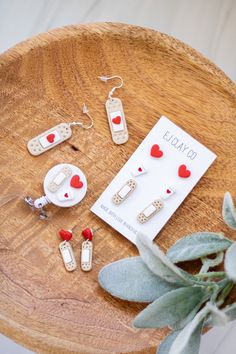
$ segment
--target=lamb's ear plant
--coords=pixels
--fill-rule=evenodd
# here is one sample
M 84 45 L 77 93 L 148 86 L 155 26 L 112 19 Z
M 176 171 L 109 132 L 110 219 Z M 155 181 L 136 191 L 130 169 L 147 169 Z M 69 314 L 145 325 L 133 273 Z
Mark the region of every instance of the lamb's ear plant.
M 204 327 L 224 326 L 227 322 L 236 320 L 236 302 L 224 307 L 225 300 L 230 293 L 236 281 L 236 244 L 221 233 L 205 232 L 199 232 L 187 236 L 175 243 L 165 255 L 156 244 L 149 240 L 147 236 L 140 233 L 137 237 L 137 247 L 141 256 L 123 259 L 105 266 L 99 273 L 99 281 L 101 286 L 112 295 L 127 301 L 144 302 L 151 303 L 137 315 L 133 322 L 133 326 L 137 328 L 162 328 L 168 326 L 173 330 L 160 345 L 157 354 L 199 354 L 201 335 Z M 231 228 L 236 230 L 236 212 L 231 195 L 228 191 L 224 197 L 222 213 L 225 223 Z M 201 259 L 202 266 L 198 274 L 192 275 L 178 267 L 175 263 L 191 260 Z M 223 262 L 225 253 L 224 271 L 215 271 L 211 269 Z

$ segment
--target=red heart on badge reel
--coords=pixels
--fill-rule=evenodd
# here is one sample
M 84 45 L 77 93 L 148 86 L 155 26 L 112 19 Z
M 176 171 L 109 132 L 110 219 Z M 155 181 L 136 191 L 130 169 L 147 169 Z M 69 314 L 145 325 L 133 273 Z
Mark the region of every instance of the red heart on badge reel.
M 70 185 L 71 187 L 76 188 L 78 189 L 83 187 L 83 183 L 80 179 L 80 176 L 79 175 L 75 175 L 71 178 Z

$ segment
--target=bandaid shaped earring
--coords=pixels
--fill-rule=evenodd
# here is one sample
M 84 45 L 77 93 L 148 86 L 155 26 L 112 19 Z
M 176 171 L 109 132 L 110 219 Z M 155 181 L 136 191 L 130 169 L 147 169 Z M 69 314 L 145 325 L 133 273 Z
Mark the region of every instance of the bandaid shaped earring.
M 77 125 L 81 127 L 86 130 L 92 128 L 93 124 L 93 120 L 86 105 L 84 104 L 82 112 L 89 117 L 90 121 L 90 125 L 86 125 L 79 121 L 68 123 L 62 123 L 55 126 L 35 137 L 30 140 L 27 145 L 28 150 L 30 154 L 35 156 L 40 155 L 56 146 L 61 143 L 70 138 L 72 134 L 72 127 Z
M 121 204 L 124 200 L 126 200 L 135 189 L 137 185 L 136 181 L 133 179 L 129 179 L 118 191 L 112 198 L 112 202 L 117 205 Z
M 141 224 L 145 223 L 148 221 L 160 211 L 164 206 L 164 200 L 168 200 L 167 199 L 174 194 L 174 190 L 172 188 L 168 187 L 167 187 L 163 193 L 159 198 L 155 200 L 150 204 L 143 210 L 138 214 L 137 219 Z
M 59 244 L 59 248 L 66 270 L 70 272 L 75 270 L 77 267 L 77 265 L 72 247 L 70 243 L 71 242 L 69 242 L 73 235 L 72 230 L 65 230 L 63 229 L 59 231 L 59 235 L 63 241 Z
M 102 81 L 106 82 L 109 80 L 115 79 L 119 79 L 121 81 L 120 85 L 113 87 L 111 91 L 109 92 L 108 96 L 108 100 L 107 100 L 105 105 L 107 114 L 108 121 L 111 133 L 113 142 L 116 144 L 123 144 L 128 141 L 129 136 L 124 112 L 122 102 L 119 98 L 116 98 L 112 97 L 116 89 L 121 88 L 123 85 L 123 79 L 119 76 L 112 76 L 110 77 L 102 76 L 98 78 Z

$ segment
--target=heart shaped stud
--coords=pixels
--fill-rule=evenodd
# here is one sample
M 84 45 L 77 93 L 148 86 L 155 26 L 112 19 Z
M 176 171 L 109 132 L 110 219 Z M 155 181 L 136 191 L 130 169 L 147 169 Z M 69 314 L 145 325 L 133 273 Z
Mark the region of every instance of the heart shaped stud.
M 47 139 L 49 143 L 53 143 L 55 138 L 55 134 L 50 134 L 45 138 Z
M 70 230 L 66 230 L 62 229 L 59 231 L 59 236 L 60 236 L 62 240 L 67 241 L 69 241 L 72 237 L 72 232 Z
M 143 171 L 141 167 L 139 167 L 138 170 L 140 172 L 142 172 Z
M 151 149 L 150 153 L 152 157 L 159 158 L 160 158 L 163 156 L 163 152 L 164 151 L 160 150 L 160 148 L 158 144 L 154 144 Z
M 93 230 L 91 228 L 87 228 L 83 230 L 82 233 L 83 237 L 84 237 L 89 240 L 91 241 L 93 237 Z
M 168 194 L 172 193 L 168 188 L 166 191 L 167 195 Z
M 191 171 L 187 169 L 186 165 L 184 164 L 183 164 L 179 166 L 178 173 L 179 177 L 183 178 L 187 178 L 190 177 L 191 173 Z
M 80 179 L 80 176 L 79 175 L 75 175 L 71 178 L 70 185 L 71 187 L 76 188 L 81 188 L 83 187 L 83 183 Z
M 121 117 L 119 116 L 117 116 L 113 118 L 112 121 L 113 123 L 118 125 L 119 124 L 121 123 Z

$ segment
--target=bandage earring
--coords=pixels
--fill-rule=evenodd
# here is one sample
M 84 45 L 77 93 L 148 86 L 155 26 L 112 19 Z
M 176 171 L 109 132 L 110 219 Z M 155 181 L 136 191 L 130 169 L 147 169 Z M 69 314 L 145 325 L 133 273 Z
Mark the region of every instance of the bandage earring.
M 112 198 L 112 202 L 117 205 L 121 204 L 121 203 L 129 197 L 136 187 L 137 185 L 136 181 L 133 179 L 129 179 L 114 195 Z
M 148 221 L 160 211 L 164 206 L 164 201 L 168 199 L 170 197 L 175 193 L 174 189 L 170 187 L 166 187 L 162 194 L 162 195 L 151 203 L 144 209 L 138 214 L 137 219 L 141 224 L 145 223 Z
M 86 105 L 84 103 L 82 113 L 86 115 L 90 118 L 90 123 L 87 125 L 80 121 L 76 121 L 69 123 L 62 123 L 53 127 L 50 129 L 33 138 L 28 142 L 27 147 L 30 154 L 36 156 L 42 154 L 47 151 L 51 149 L 64 141 L 70 138 L 72 134 L 72 126 L 80 126 L 84 129 L 88 129 L 92 128 L 93 124 L 93 120 Z
M 118 85 L 112 88 L 108 95 L 108 99 L 105 104 L 107 115 L 109 125 L 113 141 L 116 144 L 123 144 L 127 141 L 129 137 L 128 132 L 127 125 L 123 108 L 122 101 L 118 98 L 114 98 L 113 95 L 116 89 L 121 88 L 123 85 L 123 79 L 119 76 L 113 76 L 109 77 L 105 76 L 100 76 L 99 79 L 104 82 L 106 82 L 109 80 L 115 79 L 119 79 L 120 81 L 120 85 Z

